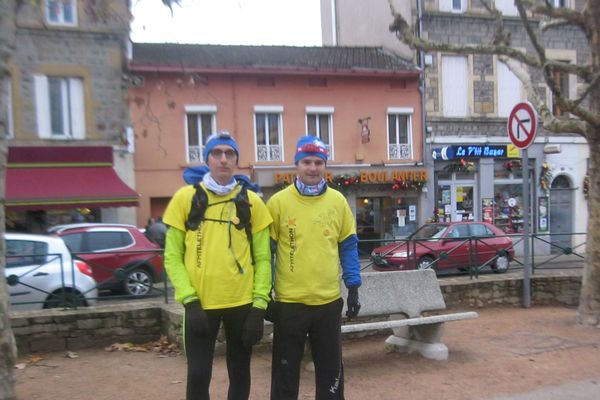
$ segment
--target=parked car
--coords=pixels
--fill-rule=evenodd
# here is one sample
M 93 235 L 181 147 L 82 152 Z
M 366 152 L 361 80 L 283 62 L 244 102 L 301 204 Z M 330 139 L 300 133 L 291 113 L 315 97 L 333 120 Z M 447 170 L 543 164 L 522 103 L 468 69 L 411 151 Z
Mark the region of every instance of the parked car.
M 492 224 L 483 222 L 452 222 L 450 223 L 435 223 L 423 225 L 405 240 L 385 245 L 374 249 L 371 254 L 371 259 L 374 263 L 373 268 L 380 271 L 420 269 L 432 268 L 437 270 L 453 268 L 465 270 L 472 266 L 490 265 L 494 272 L 502 273 L 507 271 L 511 260 L 514 256 L 513 242 L 504 232 Z
M 151 290 L 154 283 L 163 281 L 163 258 L 160 246 L 150 241 L 139 228 L 133 225 L 101 223 L 81 223 L 55 226 L 48 231 L 62 237 L 75 256 L 85 260 L 91 265 L 94 277 L 99 284 L 101 288 L 123 291 L 127 294 L 139 296 L 148 294 Z
M 64 241 L 57 237 L 6 232 L 5 237 L 6 260 L 5 275 L 8 285 L 12 310 L 26 310 L 61 307 L 86 306 L 96 304 L 98 295 L 97 284 L 92 275 L 91 267 L 83 261 L 73 259 Z

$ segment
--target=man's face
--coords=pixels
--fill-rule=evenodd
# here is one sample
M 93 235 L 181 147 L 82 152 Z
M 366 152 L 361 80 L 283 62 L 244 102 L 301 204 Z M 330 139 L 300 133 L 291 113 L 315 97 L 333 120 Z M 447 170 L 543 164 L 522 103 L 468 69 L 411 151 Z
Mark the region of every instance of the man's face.
M 303 158 L 298 162 L 297 167 L 297 173 L 300 179 L 304 184 L 309 185 L 316 185 L 321 181 L 325 174 L 326 169 L 326 165 L 325 161 L 321 158 L 316 156 L 309 156 Z
M 221 185 L 226 185 L 231 181 L 235 167 L 237 163 L 237 155 L 232 147 L 225 145 L 217 145 L 210 151 L 207 162 L 211 175 L 215 180 L 215 181 Z

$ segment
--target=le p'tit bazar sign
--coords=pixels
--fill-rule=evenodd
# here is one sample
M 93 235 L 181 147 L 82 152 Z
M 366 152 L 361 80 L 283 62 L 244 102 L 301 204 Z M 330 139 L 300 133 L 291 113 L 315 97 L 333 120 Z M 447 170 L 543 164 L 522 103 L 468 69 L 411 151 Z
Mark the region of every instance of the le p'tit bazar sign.
M 427 181 L 427 170 L 423 169 L 417 169 L 415 170 L 359 170 L 358 175 L 360 179 L 360 183 L 369 184 L 374 184 L 391 183 L 397 180 L 408 181 Z M 297 175 L 294 171 L 290 173 L 274 173 L 274 180 L 275 184 L 279 184 L 283 183 L 290 184 L 294 181 Z M 331 183 L 336 175 L 327 171 L 325 177 L 327 181 Z M 346 173 L 345 175 L 356 176 L 352 173 Z

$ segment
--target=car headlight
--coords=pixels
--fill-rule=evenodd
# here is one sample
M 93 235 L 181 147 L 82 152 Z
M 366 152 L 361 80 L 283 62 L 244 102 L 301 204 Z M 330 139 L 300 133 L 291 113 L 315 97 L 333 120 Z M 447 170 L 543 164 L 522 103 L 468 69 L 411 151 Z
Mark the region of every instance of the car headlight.
M 405 251 L 401 251 L 399 252 L 394 253 L 393 252 L 392 257 L 403 258 L 405 258 L 409 256 L 411 254 Z

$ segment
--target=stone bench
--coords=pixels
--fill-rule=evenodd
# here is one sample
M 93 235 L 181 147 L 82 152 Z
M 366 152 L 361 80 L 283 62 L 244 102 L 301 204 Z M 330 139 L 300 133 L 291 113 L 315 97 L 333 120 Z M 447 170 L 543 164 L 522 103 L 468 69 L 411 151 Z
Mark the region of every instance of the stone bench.
M 418 270 L 413 271 L 373 272 L 362 274 L 362 285 L 359 290 L 359 296 L 362 307 L 359 315 L 360 319 L 390 316 L 387 320 L 375 322 L 366 322 L 362 323 L 348 320 L 342 325 L 342 333 L 348 333 L 387 329 L 392 329 L 394 333 L 385 340 L 386 344 L 389 350 L 409 352 L 417 351 L 426 358 L 445 361 L 448 357 L 448 349 L 441 341 L 444 322 L 478 318 L 478 314 L 474 312 L 442 313 L 447 308 L 434 270 Z M 423 313 L 433 313 L 437 315 L 423 316 Z M 347 298 L 344 287 L 343 299 Z

